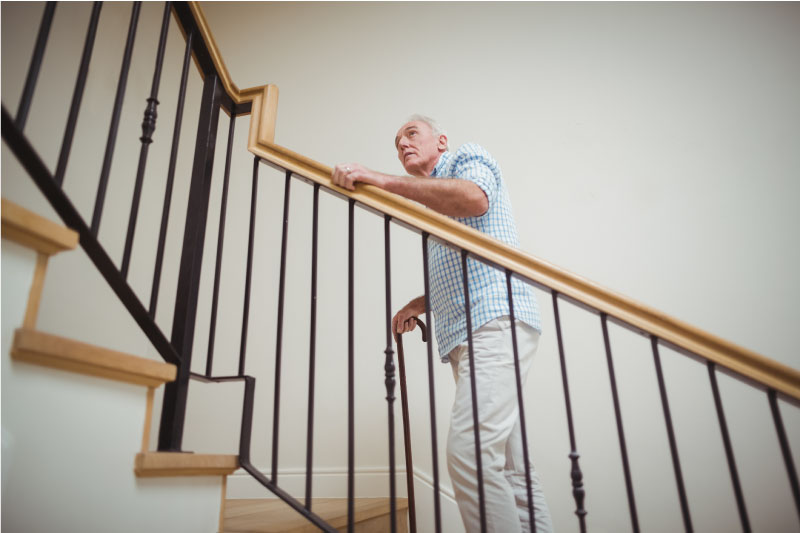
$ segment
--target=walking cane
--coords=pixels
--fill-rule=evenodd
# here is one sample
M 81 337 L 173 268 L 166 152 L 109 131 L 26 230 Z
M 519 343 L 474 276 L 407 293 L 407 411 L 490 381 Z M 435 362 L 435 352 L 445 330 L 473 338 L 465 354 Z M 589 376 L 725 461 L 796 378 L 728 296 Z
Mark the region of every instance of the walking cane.
M 398 362 L 400 378 L 401 400 L 403 420 L 407 486 L 410 522 L 410 533 L 416 533 L 416 519 L 413 480 L 413 466 L 411 444 L 407 392 L 404 359 L 404 354 L 401 334 L 394 333 L 394 338 L 397 346 L 398 356 Z M 423 342 L 427 342 L 427 333 L 425 323 L 418 318 L 414 317 L 420 329 Z

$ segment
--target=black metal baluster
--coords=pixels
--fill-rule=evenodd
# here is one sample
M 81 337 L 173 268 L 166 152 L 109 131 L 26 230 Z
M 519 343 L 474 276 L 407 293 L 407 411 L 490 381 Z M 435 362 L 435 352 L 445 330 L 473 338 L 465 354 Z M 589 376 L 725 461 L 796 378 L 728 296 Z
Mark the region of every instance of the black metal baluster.
M 575 513 L 579 520 L 579 524 L 581 533 L 586 533 L 586 526 L 585 519 L 587 512 L 584 508 L 585 491 L 583 487 L 583 475 L 579 465 L 579 460 L 580 456 L 577 451 L 568 382 L 565 356 L 560 321 L 558 306 L 558 293 L 552 290 L 552 296 L 556 330 L 562 377 L 562 382 L 565 396 L 566 410 L 570 443 L 570 452 L 568 456 L 571 462 L 571 476 L 573 491 L 573 496 L 576 503 L 576 509 Z
M 660 357 L 658 350 L 658 340 L 655 336 L 651 336 L 651 342 L 658 380 L 660 393 L 670 447 L 673 465 L 679 496 L 684 524 L 687 533 L 693 531 L 689 510 L 687 497 L 684 485 L 675 436 L 670 411 Z
M 23 131 L 25 126 L 35 88 L 42 62 L 56 6 L 56 2 L 48 1 L 45 6 L 31 61 L 19 105 L 16 117 L 15 122 L 19 130 Z
M 751 529 L 742 491 L 730 438 L 719 391 L 716 375 L 715 363 L 708 361 L 707 364 L 710 381 L 725 451 L 741 523 L 744 532 L 750 532 Z
M 150 96 L 147 100 L 148 104 L 145 111 L 142 126 L 141 146 L 138 166 L 126 239 L 122 261 L 121 272 L 123 278 L 127 278 L 140 200 L 149 146 L 152 142 L 152 136 L 156 128 L 157 108 L 158 102 L 157 98 L 162 69 L 170 18 L 171 2 L 167 1 L 165 5 L 153 79 Z
M 479 424 L 478 404 L 477 397 L 475 369 L 474 354 L 472 331 L 471 308 L 469 291 L 467 258 L 468 252 L 465 250 L 461 250 L 463 287 L 465 302 L 465 311 L 467 331 L 469 358 L 471 395 L 473 415 L 473 426 L 475 446 L 479 500 L 481 531 L 484 532 L 487 530 L 483 476 Z
M 348 205 L 348 490 L 348 533 L 353 533 L 354 529 L 354 450 L 355 446 L 354 435 L 355 416 L 354 409 L 354 211 L 355 201 L 350 199 Z
M 387 392 L 389 449 L 390 483 L 390 514 L 391 532 L 396 533 L 396 501 L 395 478 L 395 441 L 394 410 L 395 366 L 393 360 L 392 336 L 391 325 L 392 320 L 391 307 L 390 235 L 390 215 L 384 215 L 385 259 L 385 281 L 386 293 L 385 297 L 386 309 L 386 347 L 385 352 L 385 384 Z
M 601 319 L 607 362 L 608 366 L 617 427 L 624 473 L 628 501 L 633 531 L 637 533 L 640 531 L 638 521 L 638 516 L 636 506 L 625 439 L 622 418 L 611 351 L 607 323 L 607 315 L 601 312 Z
M 77 78 L 61 148 L 54 178 L 58 185 L 62 186 L 70 153 L 87 77 L 89 65 L 95 40 L 98 23 L 102 2 L 94 2 Z
M 768 389 L 768 397 L 784 461 L 793 495 L 798 516 L 800 516 L 800 486 L 791 451 L 782 419 L 777 401 L 777 395 L 775 389 Z
M 282 348 L 285 284 L 286 252 L 288 236 L 290 188 L 292 172 L 287 170 L 285 176 L 285 184 L 283 214 L 283 221 L 280 268 L 276 344 L 276 350 L 273 428 L 271 478 L 272 483 L 277 485 L 278 465 L 278 449 L 280 401 L 281 353 Z
M 157 326 L 150 320 L 146 310 L 128 284 L 121 280 L 117 267 L 92 235 L 88 225 L 63 191 L 56 183 L 52 173 L 43 162 L 28 140 L 17 127 L 13 119 L 5 106 L 0 106 L 2 110 L 2 138 L 43 195 L 58 214 L 65 225 L 73 229 L 78 233 L 81 246 L 116 296 L 128 311 L 152 345 L 156 349 L 166 362 L 177 365 L 181 364 L 181 358 L 170 342 Z
M 223 252 L 228 190 L 235 121 L 236 115 L 230 114 L 230 120 L 223 186 L 221 201 L 215 268 L 215 275 L 213 288 L 211 313 L 209 329 L 208 352 L 206 366 L 206 376 L 211 376 L 212 372 L 215 343 L 219 288 L 221 276 L 221 267 Z M 254 171 L 253 188 L 256 189 L 258 158 L 256 158 L 254 164 Z M 248 277 L 250 274 L 252 257 L 250 248 L 248 251 Z M 255 200 L 251 206 L 251 225 L 253 225 L 255 206 Z M 245 305 L 249 308 L 249 279 L 246 290 L 246 297 L 248 301 Z M 242 347 L 242 362 L 240 366 L 240 374 L 243 374 L 244 347 Z M 253 238 L 251 229 L 250 241 Z
M 535 522 L 531 480 L 530 475 L 530 463 L 526 427 L 522 389 L 521 371 L 519 361 L 518 348 L 513 300 L 512 283 L 512 272 L 506 268 L 506 277 L 509 308 L 509 313 L 511 324 L 512 340 L 514 355 L 516 382 L 518 397 L 519 420 L 520 424 L 527 493 L 528 509 L 531 532 L 536 533 L 536 527 Z
M 242 331 L 240 345 L 240 352 L 238 373 L 239 377 L 244 375 L 249 315 L 252 272 L 252 267 L 254 251 L 254 239 L 256 219 L 258 172 L 260 160 L 258 156 L 255 156 L 253 164 L 253 171 L 249 228 L 248 247 L 243 312 Z M 210 362 L 207 371 L 210 372 Z
M 220 108 L 223 91 L 222 83 L 216 75 L 207 75 L 204 80 L 197 131 L 191 181 L 186 213 L 185 226 L 173 319 L 171 343 L 182 358 L 183 364 L 179 367 L 176 381 L 166 384 L 159 437 L 159 451 L 180 451 L 181 447 L 190 372 L 204 246 Z
M 151 293 L 149 313 L 151 317 L 155 318 L 162 267 L 169 217 L 177 158 L 185 99 L 193 37 L 193 33 L 189 32 L 187 36 L 179 92 L 168 172 L 160 232 Z M 229 147 L 228 151 L 230 155 L 233 124 L 229 133 Z M 226 169 L 230 168 L 226 163 Z M 231 116 L 232 122 L 235 117 Z
M 432 339 L 429 338 L 427 343 L 429 393 L 431 425 L 432 457 L 434 488 L 434 507 L 435 529 L 436 533 L 440 533 L 441 529 L 441 513 L 439 479 L 438 460 L 438 444 L 435 401 L 434 386 Z M 422 244 L 425 298 L 426 322 L 430 331 L 432 329 L 428 258 L 428 242 L 429 234 L 426 232 L 422 232 Z
M 318 240 L 318 224 L 319 184 L 315 184 L 313 195 L 312 234 L 311 294 L 310 311 L 309 358 L 309 385 L 308 408 L 307 440 L 306 475 L 306 507 L 310 512 L 312 504 L 312 478 L 314 403 L 315 379 L 315 354 L 316 338 L 317 284 Z
M 141 6 L 141 2 L 133 2 L 132 11 L 127 40 L 120 71 L 120 75 L 110 124 L 108 138 L 98 186 L 91 227 L 93 235 L 98 235 L 100 221 L 117 135 L 121 111 L 127 84 L 129 70 Z
M 248 376 L 243 376 L 244 380 L 243 408 L 242 413 L 242 421 L 240 431 L 239 460 L 241 465 L 250 464 L 250 454 L 252 431 L 252 425 L 254 405 L 254 400 L 255 378 Z

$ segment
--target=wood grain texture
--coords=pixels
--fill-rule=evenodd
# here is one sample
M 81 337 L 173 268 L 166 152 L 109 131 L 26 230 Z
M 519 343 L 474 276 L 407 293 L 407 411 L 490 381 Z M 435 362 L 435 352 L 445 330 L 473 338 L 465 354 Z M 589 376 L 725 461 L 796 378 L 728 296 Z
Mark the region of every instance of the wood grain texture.
M 281 500 L 273 499 L 228 499 L 225 504 L 225 533 L 312 533 L 320 530 L 309 522 Z M 389 530 L 389 514 L 390 510 L 388 498 L 361 498 L 354 501 L 355 513 L 354 520 L 356 533 L 384 533 Z M 339 531 L 347 531 L 347 499 L 313 499 L 311 510 Z M 407 499 L 397 498 L 397 516 L 398 532 L 408 532 L 407 519 Z
M 220 504 L 219 523 L 218 528 L 220 533 L 224 533 L 225 529 L 224 520 L 226 504 L 227 488 L 227 475 L 222 476 L 221 500 Z
M 154 387 L 174 380 L 176 375 L 176 367 L 171 364 L 155 361 L 52 335 L 33 330 L 21 328 L 16 330 L 11 352 L 12 357 L 16 360 L 68 371 L 130 383 Z
M 78 243 L 78 233 L 30 211 L 4 198 L 2 198 L 2 237 L 13 241 L 47 255 L 52 255 L 62 251 L 74 249 Z
M 238 455 L 206 454 L 199 454 L 175 452 L 145 452 L 136 455 L 134 470 L 137 477 L 166 477 L 189 476 L 214 476 L 218 475 L 227 476 L 239 468 Z
M 437 240 L 452 244 L 535 283 L 555 291 L 571 300 L 587 305 L 647 336 L 655 336 L 668 346 L 698 355 L 738 374 L 763 388 L 771 388 L 800 401 L 800 371 L 743 348 L 601 286 L 589 280 L 512 247 L 430 209 L 368 184 L 357 184 L 355 191 L 351 192 L 331 184 L 331 168 L 278 145 L 262 141 L 260 121 L 269 121 L 266 115 L 270 111 L 264 94 L 254 99 L 250 118 L 257 123 L 250 128 L 249 151 L 267 161 L 281 166 L 344 197 L 353 199 L 367 207 L 386 214 L 406 226 L 421 232 L 426 232 Z

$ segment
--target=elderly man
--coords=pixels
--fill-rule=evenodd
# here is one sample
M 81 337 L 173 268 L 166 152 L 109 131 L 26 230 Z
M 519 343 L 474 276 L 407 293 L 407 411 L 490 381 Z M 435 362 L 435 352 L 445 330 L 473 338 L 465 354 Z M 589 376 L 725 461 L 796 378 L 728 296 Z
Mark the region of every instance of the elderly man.
M 480 262 L 470 260 L 468 266 L 474 363 L 478 404 L 487 530 L 500 533 L 531 531 L 516 387 L 515 369 L 505 274 Z M 355 163 L 336 165 L 332 182 L 351 191 L 357 182 L 368 183 L 415 201 L 513 246 L 519 245 L 508 193 L 498 164 L 487 151 L 475 144 L 462 145 L 454 154 L 448 151 L 447 136 L 431 118 L 415 115 L 396 132 L 395 144 L 400 162 L 411 176 L 394 176 L 373 171 Z M 430 299 L 441 360 L 451 364 L 456 384 L 456 390 L 447 445 L 448 468 L 463 521 L 468 532 L 480 531 L 480 511 L 475 450 L 466 318 L 460 255 L 456 250 L 429 241 Z M 517 340 L 523 381 L 537 347 L 541 328 L 537 304 L 530 288 L 518 280 L 513 280 Z M 530 466 L 536 532 L 545 533 L 554 530 L 536 472 Z M 425 297 L 421 296 L 411 301 L 395 315 L 391 328 L 398 333 L 414 330 L 414 318 L 425 312 Z

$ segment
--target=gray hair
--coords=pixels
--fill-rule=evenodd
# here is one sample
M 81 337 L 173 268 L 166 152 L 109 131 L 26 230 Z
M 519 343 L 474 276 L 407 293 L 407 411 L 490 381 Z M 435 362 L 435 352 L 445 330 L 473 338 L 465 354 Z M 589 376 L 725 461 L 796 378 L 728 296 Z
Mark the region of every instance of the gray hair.
M 437 138 L 441 135 L 446 135 L 446 133 L 436 120 L 427 116 L 419 114 L 413 114 L 408 118 L 406 122 L 419 121 L 423 122 L 430 126 L 433 133 Z M 449 150 L 449 142 L 445 149 Z

